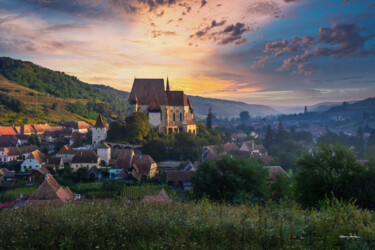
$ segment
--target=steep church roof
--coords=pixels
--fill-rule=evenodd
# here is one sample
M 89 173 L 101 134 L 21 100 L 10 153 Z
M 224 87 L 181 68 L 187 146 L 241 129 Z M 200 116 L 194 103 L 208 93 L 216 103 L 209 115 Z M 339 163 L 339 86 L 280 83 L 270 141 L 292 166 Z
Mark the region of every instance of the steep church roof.
M 167 100 L 167 105 L 172 106 L 189 106 L 189 105 L 183 91 L 170 91 L 170 92 L 166 94 Z
M 161 109 L 156 93 L 155 89 L 152 90 L 152 95 L 148 109 L 150 111 L 160 111 Z
M 153 89 L 155 89 L 157 98 L 159 103 L 159 105 L 166 105 L 166 98 L 164 86 L 164 79 L 135 79 L 132 88 L 130 95 L 130 100 L 135 100 L 135 95 L 138 99 L 138 104 L 141 105 L 149 105 L 151 101 L 153 93 Z
M 99 114 L 95 125 L 94 127 L 97 128 L 103 128 L 105 127 L 101 114 Z

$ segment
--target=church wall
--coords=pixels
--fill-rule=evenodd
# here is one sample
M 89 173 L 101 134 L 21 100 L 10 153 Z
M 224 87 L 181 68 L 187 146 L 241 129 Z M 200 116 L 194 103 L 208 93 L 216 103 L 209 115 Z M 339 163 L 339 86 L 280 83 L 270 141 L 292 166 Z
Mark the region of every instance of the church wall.
M 151 112 L 148 114 L 149 120 L 149 124 L 153 127 L 157 127 L 161 125 L 161 117 L 160 112 Z
M 111 153 L 111 149 L 99 149 L 98 150 L 97 149 L 98 155 L 102 161 L 104 161 L 106 164 L 107 166 L 109 163 Z
M 92 145 L 93 143 L 94 147 L 99 146 L 102 142 L 106 140 L 107 136 L 107 128 L 98 128 L 94 127 L 92 131 Z

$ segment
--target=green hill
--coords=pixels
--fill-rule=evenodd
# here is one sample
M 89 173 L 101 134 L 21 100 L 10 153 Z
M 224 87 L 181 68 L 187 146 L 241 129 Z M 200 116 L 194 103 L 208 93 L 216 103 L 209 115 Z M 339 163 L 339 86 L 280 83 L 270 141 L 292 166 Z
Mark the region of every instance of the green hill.
M 54 71 L 37 65 L 31 62 L 17 60 L 7 57 L 0 57 L 0 109 L 1 115 L 0 120 L 0 124 L 5 125 L 17 125 L 32 121 L 41 121 L 57 123 L 63 120 L 68 120 L 85 119 L 89 121 L 95 119 L 100 112 L 105 118 L 114 115 L 124 119 L 127 106 L 128 92 L 122 91 L 103 85 L 92 85 L 81 81 L 76 77 L 67 75 L 63 72 Z M 211 107 L 216 116 L 222 118 L 226 117 L 231 118 L 239 115 L 241 111 L 248 110 L 251 116 L 258 116 L 275 115 L 279 113 L 270 107 L 259 105 L 254 105 L 238 102 L 194 96 L 188 96 L 195 110 L 196 118 L 204 118 L 207 114 L 208 108 Z
M 359 118 L 363 116 L 364 113 L 368 113 L 368 115 L 373 116 L 375 115 L 375 98 L 367 98 L 367 99 L 360 101 L 352 103 L 344 102 L 342 105 L 333 107 L 326 111 L 325 113 L 329 115 L 337 115 L 350 116 L 354 118 L 357 117 Z

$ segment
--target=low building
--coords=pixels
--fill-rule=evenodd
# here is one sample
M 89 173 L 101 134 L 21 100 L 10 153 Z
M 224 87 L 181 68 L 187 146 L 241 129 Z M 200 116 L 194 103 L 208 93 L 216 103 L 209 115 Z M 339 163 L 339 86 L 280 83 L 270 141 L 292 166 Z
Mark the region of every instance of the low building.
M 73 171 L 75 171 L 82 167 L 86 167 L 89 169 L 93 168 L 91 167 L 96 167 L 100 168 L 100 157 L 98 156 L 94 150 L 77 150 L 77 151 L 72 160 L 71 165 Z
M 136 155 L 134 154 L 134 150 L 122 150 L 118 152 L 118 154 L 116 162 L 116 168 L 119 169 L 123 169 L 126 171 L 131 168 L 134 167 L 134 169 L 138 170 L 141 175 L 144 175 L 150 178 L 152 178 L 156 176 L 158 172 L 157 165 L 156 163 L 151 156 L 147 155 Z
M 226 144 L 218 145 L 212 145 L 203 147 L 202 160 L 210 160 L 219 158 L 222 156 L 227 154 L 231 151 L 235 150 L 239 150 L 238 146 L 234 143 L 224 143 Z
M 38 206 L 43 205 L 62 205 L 69 201 L 72 201 L 76 199 L 74 195 L 68 187 L 62 188 L 56 180 L 49 174 L 47 174 L 43 183 L 39 186 L 35 192 L 30 195 L 28 201 L 27 199 L 26 205 L 34 205 Z
M 153 203 L 157 202 L 166 203 L 172 202 L 172 200 L 165 190 L 163 189 L 161 189 L 157 195 L 148 195 L 143 198 L 140 202 L 143 203 Z
M 192 177 L 195 176 L 195 172 L 190 170 L 191 171 L 187 171 L 169 170 L 171 171 L 166 171 L 166 183 L 176 188 L 182 188 L 187 191 L 188 191 L 191 189 L 192 185 Z
M 70 129 L 74 132 L 85 133 L 87 133 L 90 128 L 91 130 L 91 126 L 87 123 L 83 121 L 66 121 L 68 122 L 64 122 L 60 125 L 63 127 Z
M 16 127 L 12 127 L 11 126 L 7 127 L 0 127 L 0 136 L 5 135 L 16 135 L 17 133 L 16 129 L 14 128 Z
M 248 141 L 243 142 L 239 150 L 247 152 L 251 152 L 252 155 L 256 154 L 257 155 L 263 155 L 267 156 L 268 154 L 268 152 L 263 145 L 254 144 L 256 143 L 252 140 Z
M 46 159 L 45 155 L 41 152 L 39 150 L 35 150 L 37 151 L 34 151 L 25 159 L 21 165 L 21 172 L 29 171 L 31 170 L 35 170 L 41 168 L 44 163 Z
M 28 181 L 31 182 L 40 182 L 44 180 L 46 175 L 49 174 L 50 174 L 50 172 L 46 167 L 42 166 L 40 168 L 32 170 L 27 178 Z
M 0 147 L 18 147 L 22 145 L 21 142 L 20 138 L 19 140 L 15 135 L 3 135 L 1 136 L 0 137 Z
M 269 172 L 268 184 L 269 183 L 275 183 L 280 175 L 286 178 L 290 178 L 290 177 L 282 167 L 278 166 L 268 166 L 264 167 L 267 168 Z
M 27 158 L 30 154 L 36 150 L 38 150 L 38 147 L 33 145 L 30 146 L 14 147 L 12 147 L 0 148 L 0 163 L 5 163 L 19 160 L 23 160 Z
M 47 157 L 44 163 L 44 165 L 46 168 L 50 168 L 56 171 L 64 166 L 64 163 L 61 157 Z
M 73 149 L 67 145 L 64 145 L 58 152 L 56 155 L 56 157 L 61 157 L 64 163 L 68 163 L 72 162 L 74 156 L 77 152 L 78 151 Z

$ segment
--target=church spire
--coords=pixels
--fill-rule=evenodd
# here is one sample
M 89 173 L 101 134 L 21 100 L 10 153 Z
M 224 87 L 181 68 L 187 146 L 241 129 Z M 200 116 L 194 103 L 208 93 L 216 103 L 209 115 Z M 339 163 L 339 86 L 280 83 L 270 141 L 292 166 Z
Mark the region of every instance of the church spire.
M 166 92 L 169 93 L 170 91 L 169 80 L 167 76 L 167 81 Z

